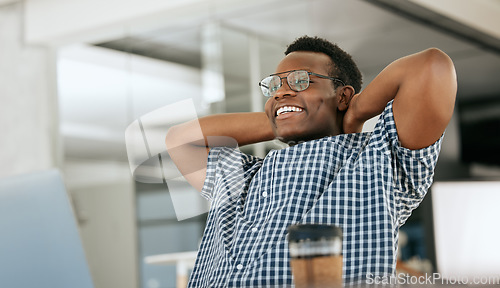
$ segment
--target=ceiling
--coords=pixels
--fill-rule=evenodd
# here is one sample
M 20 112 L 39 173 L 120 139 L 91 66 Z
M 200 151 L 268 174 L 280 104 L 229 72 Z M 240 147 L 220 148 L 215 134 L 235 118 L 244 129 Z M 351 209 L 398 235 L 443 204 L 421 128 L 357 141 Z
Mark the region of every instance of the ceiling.
M 336 43 L 351 54 L 357 63 L 364 77 L 364 86 L 372 80 L 384 67 L 397 58 L 431 47 L 436 47 L 446 52 L 453 60 L 456 66 L 459 85 L 458 101 L 469 101 L 495 97 L 500 99 L 500 39 L 470 26 L 417 5 L 414 1 L 372 0 L 288 0 L 220 1 L 211 1 L 207 9 L 192 8 L 181 16 L 165 13 L 165 24 L 148 29 L 130 29 L 126 36 L 99 42 L 94 45 L 185 65 L 202 69 L 202 29 L 209 23 L 218 23 L 221 28 L 222 59 L 226 94 L 225 112 L 250 111 L 249 83 L 250 73 L 250 39 L 258 39 L 261 76 L 272 73 L 287 44 L 302 35 L 317 35 Z M 89 150 L 98 158 L 106 157 L 126 159 L 123 142 L 118 150 L 115 144 L 91 142 L 87 143 L 66 137 L 67 147 L 66 154 L 90 157 Z M 499 0 L 488 0 L 490 4 L 500 5 Z M 476 9 L 480 9 L 480 1 L 474 2 Z M 96 152 L 100 146 L 104 152 Z
M 224 66 L 224 71 L 227 76 L 248 76 L 241 67 L 248 67 L 248 57 L 240 52 L 248 50 L 248 41 L 244 41 L 243 35 L 256 35 L 261 41 L 283 47 L 297 37 L 306 34 L 324 37 L 334 42 L 352 54 L 364 76 L 367 83 L 390 62 L 400 57 L 431 47 L 437 47 L 448 53 L 455 63 L 460 84 L 459 99 L 500 93 L 500 82 L 496 80 L 500 74 L 500 39 L 492 37 L 461 23 L 407 1 L 311 0 L 272 0 L 263 5 L 258 0 L 256 4 L 247 3 L 228 7 L 214 5 L 210 10 L 191 14 L 174 24 L 170 24 L 165 27 L 130 34 L 124 38 L 116 39 L 96 44 L 100 46 L 196 67 L 201 67 L 201 28 L 208 22 L 217 22 L 226 30 L 222 38 L 224 63 L 231 63 Z M 276 64 L 276 53 L 270 55 L 269 60 Z M 265 53 L 260 53 L 264 63 L 268 63 Z M 268 71 L 262 71 L 268 74 L 275 67 L 271 65 Z

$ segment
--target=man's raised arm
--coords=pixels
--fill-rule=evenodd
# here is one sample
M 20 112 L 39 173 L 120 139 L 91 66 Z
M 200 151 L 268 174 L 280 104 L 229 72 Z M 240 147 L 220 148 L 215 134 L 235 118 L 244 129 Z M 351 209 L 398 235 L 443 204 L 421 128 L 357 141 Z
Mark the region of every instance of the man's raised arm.
M 398 59 L 387 66 L 361 93 L 354 96 L 344 118 L 344 129 L 346 133 L 358 132 L 364 121 L 381 113 L 388 102 L 394 98 L 393 110 L 398 136 L 402 146 L 411 149 L 419 149 L 429 146 L 439 139 L 449 122 L 453 112 L 457 89 L 457 85 L 455 69 L 451 59 L 442 50 L 431 48 L 421 52 Z
M 275 138 L 268 119 L 264 112 L 256 112 L 252 113 L 231 113 L 208 116 L 175 126 L 169 129 L 166 138 L 166 142 L 167 150 L 171 158 L 186 180 L 195 188 L 199 191 L 202 190 L 205 179 L 207 164 L 207 157 L 210 147 L 223 146 L 229 146 L 234 147 L 271 140 Z

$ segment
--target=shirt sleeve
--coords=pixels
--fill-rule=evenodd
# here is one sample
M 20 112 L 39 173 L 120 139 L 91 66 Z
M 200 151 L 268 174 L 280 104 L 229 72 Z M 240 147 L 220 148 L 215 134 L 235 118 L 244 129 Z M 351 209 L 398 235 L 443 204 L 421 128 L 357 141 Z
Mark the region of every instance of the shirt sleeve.
M 204 185 L 201 191 L 201 195 L 205 198 L 210 201 L 212 200 L 212 193 L 216 178 L 216 171 L 217 161 L 219 157 L 220 151 L 220 147 L 214 147 L 209 150 L 209 152 L 207 162 L 206 179 L 205 177 Z
M 379 120 L 379 128 L 385 136 L 388 150 L 391 151 L 392 159 L 394 194 L 395 203 L 398 213 L 398 218 L 400 225 L 404 224 L 410 215 L 413 209 L 417 208 L 426 194 L 433 181 L 434 171 L 439 155 L 444 134 L 433 144 L 424 148 L 416 150 L 411 150 L 401 146 L 398 136 L 394 119 L 392 107 L 393 101 L 390 101 L 387 105 Z
M 261 158 L 243 153 L 236 148 L 222 147 L 215 147 L 210 149 L 207 161 L 207 168 L 205 181 L 201 193 L 203 197 L 212 202 L 215 193 L 220 190 L 229 191 L 229 193 L 235 193 L 235 191 L 239 191 L 244 185 L 248 185 L 253 175 L 260 167 L 262 163 L 262 159 Z

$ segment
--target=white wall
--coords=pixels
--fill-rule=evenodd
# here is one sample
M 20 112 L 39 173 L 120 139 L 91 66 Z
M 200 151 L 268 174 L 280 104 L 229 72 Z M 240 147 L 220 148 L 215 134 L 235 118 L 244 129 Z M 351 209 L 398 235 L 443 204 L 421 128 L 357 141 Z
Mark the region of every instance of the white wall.
M 10 4 L 15 2 L 19 2 L 19 0 L 0 0 L 0 6 L 3 5 L 5 5 Z
M 92 277 L 96 288 L 118 287 L 123 288 L 138 288 L 138 276 L 137 237 L 135 206 L 135 188 L 131 178 L 128 165 L 124 163 L 109 161 L 83 160 L 74 161 L 70 160 L 65 162 L 64 174 L 77 218 L 84 248 Z
M 75 210 L 79 217 L 80 229 L 91 272 L 97 287 L 113 287 L 136 288 L 138 283 L 137 258 L 137 246 L 135 226 L 135 211 L 134 187 L 127 163 L 93 163 L 92 169 L 85 169 L 87 173 L 82 172 L 85 163 L 63 163 L 62 146 L 59 134 L 58 100 L 56 84 L 56 53 L 50 48 L 41 46 L 29 45 L 23 42 L 23 5 L 18 3 L 0 5 L 0 28 L 0 177 L 2 177 L 55 167 L 64 168 L 64 179 L 76 204 Z
M 104 48 L 87 45 L 72 45 L 59 49 L 58 58 L 58 77 L 61 135 L 65 144 L 64 175 L 70 192 L 74 201 L 75 210 L 79 221 L 84 246 L 96 288 L 118 287 L 123 288 L 137 288 L 139 277 L 137 266 L 143 261 L 138 254 L 135 182 L 134 184 L 125 149 L 125 130 L 134 120 L 159 108 L 186 98 L 192 98 L 200 109 L 201 78 L 199 69 L 128 54 Z M 166 150 L 164 141 L 167 129 L 161 120 L 158 127 L 159 137 L 148 138 L 151 150 L 155 154 Z M 142 119 L 146 132 L 149 133 L 146 119 Z M 167 249 L 173 243 L 159 243 Z M 160 115 L 166 118 L 170 115 Z
M 13 4 L 0 6 L 0 136 L 0 177 L 55 167 L 59 159 L 57 117 L 57 99 L 54 86 L 55 80 L 55 63 L 52 52 L 48 48 L 25 45 L 22 40 L 23 33 L 22 28 L 22 4 Z

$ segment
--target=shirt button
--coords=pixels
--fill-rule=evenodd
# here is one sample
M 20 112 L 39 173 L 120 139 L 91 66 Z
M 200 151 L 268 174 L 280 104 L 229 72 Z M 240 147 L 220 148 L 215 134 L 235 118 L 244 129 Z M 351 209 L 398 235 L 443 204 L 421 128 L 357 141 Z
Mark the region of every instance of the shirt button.
M 268 193 L 267 192 L 263 192 L 262 195 L 263 197 L 267 197 Z
M 253 232 L 257 232 L 258 230 L 258 228 L 254 227 L 250 230 Z
M 239 270 L 241 270 L 243 267 L 243 265 L 241 264 L 239 264 L 235 267 Z

